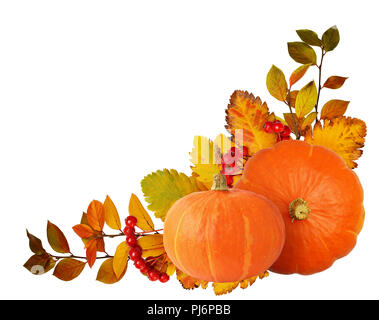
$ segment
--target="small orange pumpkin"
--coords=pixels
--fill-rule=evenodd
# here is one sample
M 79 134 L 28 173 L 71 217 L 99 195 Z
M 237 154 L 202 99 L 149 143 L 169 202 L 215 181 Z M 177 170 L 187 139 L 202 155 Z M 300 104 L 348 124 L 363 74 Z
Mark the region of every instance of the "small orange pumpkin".
M 249 190 L 263 195 L 272 201 L 280 210 L 286 226 L 286 240 L 285 245 L 280 256 L 270 269 L 275 272 L 286 274 L 296 273 L 303 274 L 310 274 L 322 271 L 331 266 L 335 260 L 347 255 L 355 245 L 357 236 L 363 225 L 364 218 L 363 197 L 363 191 L 357 175 L 346 165 L 341 157 L 332 151 L 324 147 L 311 145 L 303 141 L 284 141 L 277 144 L 273 148 L 261 150 L 250 158 L 247 162 L 242 176 L 234 188 Z
M 179 269 L 191 276 L 200 280 L 216 282 L 231 282 L 243 280 L 262 273 L 269 268 L 279 255 L 284 243 L 284 225 L 278 208 L 264 197 L 245 190 L 227 190 L 225 175 L 217 174 L 214 180 L 214 184 L 211 191 L 196 192 L 188 195 L 175 202 L 167 214 L 164 226 L 164 246 L 168 256 Z

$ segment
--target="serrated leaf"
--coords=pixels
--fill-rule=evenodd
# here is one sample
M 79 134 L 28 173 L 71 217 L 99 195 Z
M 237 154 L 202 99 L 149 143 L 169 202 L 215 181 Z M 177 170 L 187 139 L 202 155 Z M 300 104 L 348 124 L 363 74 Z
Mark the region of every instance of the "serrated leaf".
M 342 116 L 345 113 L 350 102 L 348 101 L 334 99 L 327 102 L 323 107 L 321 111 L 321 119 L 327 119 L 331 120 L 338 117 Z
M 306 64 L 300 66 L 295 70 L 293 72 L 290 77 L 290 81 L 289 79 L 290 85 L 291 87 L 303 77 L 309 68 L 312 64 Z
M 288 45 L 288 51 L 290 56 L 297 62 L 303 64 L 311 64 L 313 65 L 317 63 L 317 57 L 315 52 L 313 48 L 307 44 L 302 42 L 289 42 Z
M 300 38 L 301 40 L 310 45 L 315 46 L 320 46 L 322 45 L 322 41 L 319 38 L 316 32 L 306 29 L 299 29 L 301 30 L 296 30 L 296 32 Z
M 274 65 L 273 64 L 267 75 L 266 80 L 266 85 L 269 92 L 272 96 L 280 101 L 286 101 L 288 86 L 284 73 L 278 68 Z
M 340 40 L 340 37 L 338 29 L 336 26 L 334 26 L 325 31 L 324 34 L 322 36 L 322 40 L 323 46 L 325 51 L 330 51 L 334 50 L 337 46 Z
M 87 217 L 88 223 L 94 230 L 98 231 L 102 231 L 105 221 L 105 213 L 103 204 L 99 201 L 95 200 L 93 200 L 90 204 L 87 210 Z
M 29 246 L 31 251 L 37 255 L 41 255 L 45 253 L 46 252 L 44 248 L 43 247 L 41 240 L 28 232 L 28 230 L 26 230 L 27 236 L 29 240 Z
M 305 137 L 305 141 L 314 145 L 320 145 L 328 148 L 340 155 L 342 157 L 349 168 L 353 168 L 357 167 L 357 163 L 355 161 L 361 156 L 362 152 L 361 148 L 363 148 L 367 131 L 365 122 L 359 119 L 341 116 L 343 117 L 336 118 L 332 120 L 325 120 L 323 125 L 319 122 L 315 124 L 313 131 L 309 130 Z
M 107 195 L 103 205 L 104 209 L 105 219 L 106 224 L 112 229 L 116 230 L 120 230 L 121 228 L 121 223 L 119 215 L 116 207 L 110 197 Z
M 142 237 L 138 239 L 138 244 L 142 249 L 142 257 L 146 258 L 147 257 L 151 256 L 156 257 L 161 255 L 165 253 L 165 251 L 163 243 L 163 235 L 161 234 L 150 234 L 152 235 L 147 235 Z
M 231 292 L 236 288 L 237 288 L 239 284 L 238 280 L 237 282 L 233 282 L 217 283 L 213 283 L 212 286 L 215 294 L 217 295 L 221 295 L 226 294 Z
M 204 289 L 206 289 L 208 285 L 208 282 L 201 280 L 196 279 L 188 275 L 180 270 L 176 268 L 176 271 L 177 279 L 181 284 L 183 288 L 188 290 L 193 289 L 200 287 Z
M 87 263 L 74 259 L 70 258 L 66 258 L 59 261 L 54 271 L 53 275 L 59 279 L 65 281 L 70 281 L 74 279 L 80 275 L 84 268 L 86 264 Z
M 53 250 L 59 253 L 70 253 L 70 249 L 66 238 L 62 231 L 54 224 L 49 221 L 48 220 L 47 227 L 47 235 L 48 241 Z
M 113 269 L 113 258 L 109 259 L 105 260 L 99 268 L 96 280 L 106 284 L 113 284 L 119 281 L 124 275 L 126 271 L 126 267 L 124 271 L 120 276 L 121 277 L 117 277 Z
M 334 76 L 330 76 L 325 82 L 323 86 L 323 87 L 331 89 L 337 89 L 343 86 L 343 85 L 348 78 L 346 77 Z
M 116 278 L 118 278 L 124 273 L 128 263 L 128 256 L 130 247 L 129 247 L 125 241 L 124 241 L 120 243 L 116 249 L 116 251 L 113 260 L 113 270 L 116 276 Z
M 295 110 L 298 117 L 298 118 L 302 118 L 312 111 L 312 110 L 315 106 L 317 102 L 317 89 L 315 84 L 314 81 L 312 81 L 309 83 L 300 90 L 297 96 L 295 106 Z
M 233 142 L 236 140 L 235 130 L 242 130 L 243 145 L 247 147 L 250 156 L 260 150 L 271 147 L 276 143 L 276 134 L 272 133 L 266 133 L 264 130 L 264 125 L 269 116 L 269 111 L 266 103 L 262 103 L 261 99 L 245 91 L 241 91 L 237 90 L 231 95 L 230 102 L 226 111 L 226 129 L 231 133 Z
M 154 228 L 154 224 L 150 216 L 147 211 L 146 211 L 138 198 L 135 194 L 132 194 L 129 203 L 129 215 L 133 216 L 137 218 L 137 226 L 144 231 L 152 231 L 156 228 Z
M 159 170 L 145 177 L 141 182 L 142 189 L 147 203 L 149 203 L 148 209 L 154 212 L 156 217 L 160 218 L 164 221 L 166 214 L 174 202 L 188 194 L 195 192 L 208 190 L 205 186 L 194 177 L 188 177 L 183 173 L 179 173 L 175 170 L 162 169 L 164 170 Z

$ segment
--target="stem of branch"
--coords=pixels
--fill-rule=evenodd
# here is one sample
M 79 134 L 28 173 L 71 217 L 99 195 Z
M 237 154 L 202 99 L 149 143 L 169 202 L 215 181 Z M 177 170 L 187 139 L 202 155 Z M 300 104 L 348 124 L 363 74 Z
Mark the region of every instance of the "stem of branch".
M 289 108 L 290 114 L 291 114 L 292 120 L 294 124 L 295 135 L 297 140 L 301 139 L 300 138 L 299 130 L 298 129 L 298 125 L 292 110 L 291 105 L 290 99 L 291 87 L 288 89 L 287 100 L 287 104 Z
M 57 259 L 57 260 L 62 259 L 68 258 L 71 259 L 71 258 L 76 259 L 74 258 L 79 259 L 83 259 L 87 260 L 87 257 L 81 256 L 77 256 L 72 254 L 68 256 L 57 256 L 50 254 L 50 256 Z M 113 256 L 107 254 L 107 255 L 99 257 L 96 257 L 96 259 L 100 259 L 113 258 Z
M 319 77 L 318 88 L 318 92 L 317 101 L 315 106 L 315 110 L 317 114 L 316 117 L 316 122 L 318 122 L 319 121 L 318 116 L 318 108 L 320 96 L 321 89 L 322 89 L 321 85 L 322 67 L 324 57 L 326 53 L 323 48 L 324 47 L 321 47 L 322 53 L 320 63 L 319 67 L 318 65 L 319 71 Z

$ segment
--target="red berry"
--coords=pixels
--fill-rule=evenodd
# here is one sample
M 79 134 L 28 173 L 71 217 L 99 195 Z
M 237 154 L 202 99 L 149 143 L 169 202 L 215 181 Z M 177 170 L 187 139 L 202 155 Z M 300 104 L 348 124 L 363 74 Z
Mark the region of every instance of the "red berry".
M 148 276 L 151 281 L 155 281 L 159 279 L 159 275 L 160 276 L 158 271 L 154 269 L 152 269 L 148 271 Z
M 280 122 L 276 123 L 274 123 L 272 127 L 273 131 L 276 133 L 281 133 L 284 129 L 284 125 Z
M 244 145 L 242 149 L 243 151 L 243 157 L 247 157 L 248 155 L 248 148 L 245 146 Z
M 143 267 L 147 267 L 145 262 L 143 258 L 139 258 L 135 260 L 134 264 L 137 269 L 142 269 Z
M 281 131 L 281 136 L 283 137 L 287 137 L 291 134 L 291 130 L 289 126 L 285 125 L 282 132 Z
M 128 216 L 125 220 L 126 225 L 131 227 L 135 227 L 135 226 L 137 222 L 137 218 L 133 216 Z
M 146 264 L 144 266 L 139 269 L 142 274 L 146 274 L 150 269 Z
M 123 232 L 126 236 L 133 235 L 134 235 L 135 230 L 134 227 L 126 226 L 123 231 Z
M 133 247 L 137 245 L 137 240 L 135 236 L 134 235 L 130 235 L 126 237 L 126 243 L 131 247 Z
M 277 135 L 277 142 L 278 142 L 282 141 L 282 137 L 279 135 Z
M 264 129 L 266 133 L 272 133 L 273 131 L 273 123 L 268 121 L 268 123 L 267 121 L 264 125 Z
M 291 140 L 290 136 L 283 136 L 282 135 L 281 140 Z
M 233 176 L 231 175 L 227 175 L 225 176 L 226 178 L 227 186 L 230 187 L 232 187 L 233 183 Z
M 132 261 L 136 261 L 137 259 L 141 257 L 141 248 L 138 246 L 134 246 L 136 247 L 132 247 L 129 252 L 129 256 Z
M 159 277 L 159 281 L 163 283 L 167 282 L 170 278 L 167 274 L 168 273 L 162 273 Z

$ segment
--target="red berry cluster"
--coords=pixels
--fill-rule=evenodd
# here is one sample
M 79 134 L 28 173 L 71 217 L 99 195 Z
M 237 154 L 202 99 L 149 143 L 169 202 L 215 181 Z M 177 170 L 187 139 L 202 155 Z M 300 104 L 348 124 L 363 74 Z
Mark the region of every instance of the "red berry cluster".
M 129 253 L 129 258 L 133 261 L 136 268 L 140 270 L 141 273 L 148 276 L 149 280 L 154 281 L 158 280 L 163 283 L 167 282 L 170 277 L 166 273 L 162 273 L 157 270 L 153 268 L 153 261 L 156 259 L 153 257 L 149 257 L 145 260 L 141 255 L 142 251 L 141 247 L 138 245 L 137 238 L 135 234 L 135 227 L 137 222 L 137 218 L 133 216 L 128 216 L 125 220 L 126 226 L 123 231 L 126 236 L 126 242 L 130 248 Z
M 230 151 L 225 154 L 224 155 L 221 160 L 222 168 L 222 169 L 221 173 L 224 174 L 227 180 L 227 184 L 230 189 L 233 185 L 233 176 L 239 174 L 240 174 L 240 168 L 236 164 L 243 159 L 248 157 L 248 149 L 245 145 L 241 148 L 231 147 Z
M 290 139 L 291 130 L 289 126 L 285 125 L 279 120 L 276 120 L 272 122 L 269 121 L 264 124 L 264 128 L 265 132 L 270 133 L 275 133 L 279 136 L 277 136 L 277 141 L 287 140 L 291 140 Z

